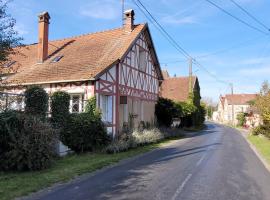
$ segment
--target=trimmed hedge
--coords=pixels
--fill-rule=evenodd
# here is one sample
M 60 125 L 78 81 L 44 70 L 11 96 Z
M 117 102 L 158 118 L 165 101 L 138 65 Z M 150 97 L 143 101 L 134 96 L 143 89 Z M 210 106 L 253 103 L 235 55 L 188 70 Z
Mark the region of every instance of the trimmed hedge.
M 69 115 L 70 97 L 70 95 L 66 92 L 60 91 L 58 91 L 54 93 L 53 94 L 51 97 L 51 116 L 52 116 L 51 120 L 54 125 L 57 125 L 63 127 Z
M 158 125 L 161 126 L 170 127 L 173 121 L 173 118 L 175 114 L 175 108 L 174 103 L 173 101 L 169 99 L 163 98 L 160 97 L 155 107 L 155 114 L 157 121 Z
M 94 151 L 99 149 L 109 143 L 110 138 L 107 134 L 105 127 L 99 116 L 88 113 L 81 113 L 77 114 L 71 114 L 68 119 L 66 124 L 61 134 L 61 139 L 63 143 L 77 153 L 81 153 L 89 151 Z
M 25 112 L 26 112 L 32 115 L 39 115 L 45 118 L 46 117 L 46 113 L 48 109 L 48 101 L 49 97 L 45 90 L 42 88 L 38 86 L 32 86 L 25 91 Z
M 39 170 L 47 168 L 50 166 L 55 156 L 55 152 L 56 136 L 55 132 L 49 124 L 42 121 L 39 117 L 13 111 L 9 111 L 0 114 L 0 170 L 16 170 L 20 171 L 33 170 Z

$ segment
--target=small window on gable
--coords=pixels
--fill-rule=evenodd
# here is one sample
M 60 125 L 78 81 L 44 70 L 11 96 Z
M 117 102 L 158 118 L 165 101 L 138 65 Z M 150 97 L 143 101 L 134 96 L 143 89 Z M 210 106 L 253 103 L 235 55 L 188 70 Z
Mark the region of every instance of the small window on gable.
M 52 62 L 55 63 L 59 61 L 63 58 L 63 55 L 59 55 L 61 56 L 57 56 L 52 59 Z
M 139 70 L 144 71 L 146 70 L 146 51 L 142 48 L 140 48 L 139 51 Z
M 3 66 L 4 68 L 8 68 L 12 66 L 12 65 L 16 63 L 16 61 L 12 61 L 7 63 L 6 62 Z

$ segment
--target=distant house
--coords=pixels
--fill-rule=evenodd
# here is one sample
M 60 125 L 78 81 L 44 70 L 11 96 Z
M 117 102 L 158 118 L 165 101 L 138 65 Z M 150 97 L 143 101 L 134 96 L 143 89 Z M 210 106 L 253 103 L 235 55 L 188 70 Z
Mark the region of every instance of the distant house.
M 218 111 L 217 109 L 218 115 L 217 120 L 221 122 L 222 123 L 232 123 L 236 124 L 237 122 L 237 115 L 242 112 L 247 114 L 249 118 L 248 118 L 247 122 L 250 127 L 253 123 L 255 125 L 259 123 L 258 119 L 257 121 L 258 115 L 252 111 L 250 104 L 251 101 L 255 100 L 255 99 L 257 95 L 255 94 L 236 94 L 230 95 L 232 94 L 227 94 L 224 96 L 220 96 L 219 102 L 218 105 Z
M 159 63 L 149 29 L 147 24 L 134 24 L 134 10 L 127 10 L 125 13 L 125 25 L 120 28 L 66 38 L 58 40 L 50 41 L 48 36 L 50 19 L 48 12 L 41 13 L 39 16 L 39 28 L 38 43 L 25 46 L 17 49 L 19 53 L 10 57 L 10 62 L 0 67 L 0 76 L 7 88 L 5 92 L 22 93 L 27 86 L 34 85 L 41 85 L 50 95 L 54 92 L 59 90 L 68 92 L 71 96 L 70 105 L 70 111 L 75 113 L 84 111 L 85 103 L 90 97 L 96 96 L 97 102 L 97 106 L 102 110 L 102 120 L 106 123 L 108 132 L 114 135 L 120 132 L 125 124 L 126 126 L 131 119 L 136 127 L 140 121 L 153 122 L 155 105 L 158 98 L 159 84 L 163 79 Z
M 188 77 L 172 77 L 166 76 L 166 72 L 163 71 L 164 77 L 166 77 L 162 83 L 160 87 L 160 89 L 159 93 L 161 97 L 170 99 L 176 102 L 183 102 L 187 101 L 191 93 L 196 97 L 194 102 L 196 105 L 200 105 L 200 101 L 201 97 L 200 92 L 200 87 L 198 79 L 196 76 Z

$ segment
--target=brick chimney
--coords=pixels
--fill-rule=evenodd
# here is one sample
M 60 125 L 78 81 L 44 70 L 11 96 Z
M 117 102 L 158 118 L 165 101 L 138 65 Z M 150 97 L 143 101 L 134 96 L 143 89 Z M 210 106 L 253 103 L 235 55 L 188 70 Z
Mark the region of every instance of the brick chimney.
M 48 55 L 48 44 L 49 28 L 49 24 L 50 16 L 48 12 L 44 12 L 38 15 L 39 20 L 38 43 L 38 63 L 42 63 L 47 59 Z
M 134 28 L 134 18 L 135 14 L 133 9 L 128 9 L 130 10 L 126 10 L 124 13 L 124 30 L 127 32 L 132 32 Z

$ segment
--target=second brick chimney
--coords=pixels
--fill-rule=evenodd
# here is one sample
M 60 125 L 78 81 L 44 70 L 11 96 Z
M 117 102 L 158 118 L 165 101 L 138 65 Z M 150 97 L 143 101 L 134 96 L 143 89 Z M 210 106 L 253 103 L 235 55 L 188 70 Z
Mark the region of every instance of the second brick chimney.
M 124 13 L 124 30 L 127 32 L 132 32 L 134 28 L 134 17 L 135 15 L 134 10 L 130 9 L 128 11 L 127 9 Z
M 50 16 L 48 12 L 44 12 L 38 15 L 39 20 L 38 41 L 38 63 L 42 63 L 47 59 L 48 55 L 48 49 L 49 25 Z

